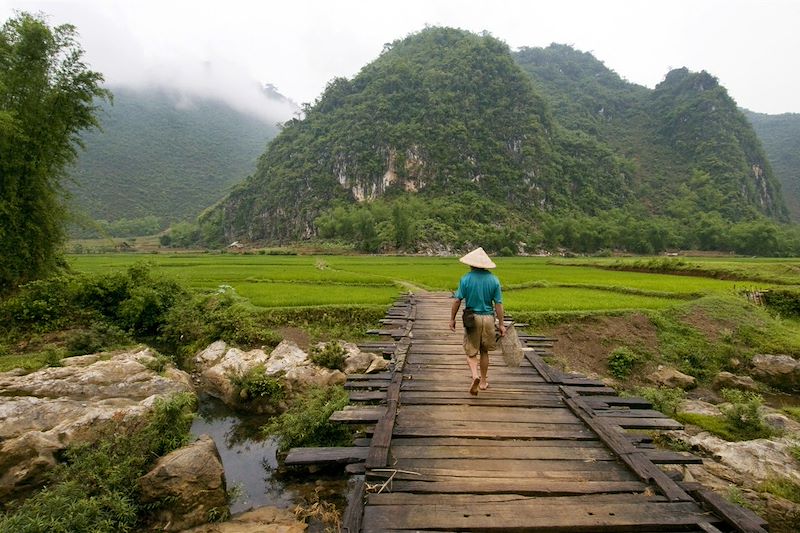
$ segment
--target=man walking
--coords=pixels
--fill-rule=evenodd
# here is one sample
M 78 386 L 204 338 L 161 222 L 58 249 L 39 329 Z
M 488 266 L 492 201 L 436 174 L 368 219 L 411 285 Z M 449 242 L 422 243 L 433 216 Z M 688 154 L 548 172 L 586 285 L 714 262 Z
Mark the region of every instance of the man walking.
M 450 330 L 456 331 L 456 316 L 463 300 L 465 301 L 464 338 L 463 343 L 472 377 L 471 394 L 476 396 L 479 390 L 485 390 L 489 387 L 487 377 L 489 362 L 488 351 L 495 349 L 495 313 L 499 323 L 500 336 L 505 335 L 504 314 L 500 283 L 497 277 L 488 270 L 497 267 L 480 246 L 458 260 L 471 267 L 470 271 L 461 278 L 451 308 Z M 480 364 L 480 376 L 478 370 L 478 364 Z M 478 354 L 480 354 L 480 362 L 478 363 Z

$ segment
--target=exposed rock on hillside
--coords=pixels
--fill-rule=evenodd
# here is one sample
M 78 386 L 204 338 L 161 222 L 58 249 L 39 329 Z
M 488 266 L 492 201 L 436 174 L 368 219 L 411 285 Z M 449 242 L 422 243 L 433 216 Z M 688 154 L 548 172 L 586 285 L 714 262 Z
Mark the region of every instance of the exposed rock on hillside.
M 156 399 L 169 396 L 176 393 L 193 391 L 189 375 L 170 367 L 161 375 L 146 366 L 156 360 L 150 349 L 139 349 L 115 355 L 107 360 L 99 360 L 97 356 L 64 359 L 65 367 L 44 369 L 27 375 L 16 372 L 0 373 L 0 388 L 6 394 L 0 397 L 0 498 L 6 498 L 29 491 L 41 484 L 47 471 L 56 464 L 55 455 L 72 443 L 95 441 L 102 432 L 112 428 L 134 427 L 149 412 Z

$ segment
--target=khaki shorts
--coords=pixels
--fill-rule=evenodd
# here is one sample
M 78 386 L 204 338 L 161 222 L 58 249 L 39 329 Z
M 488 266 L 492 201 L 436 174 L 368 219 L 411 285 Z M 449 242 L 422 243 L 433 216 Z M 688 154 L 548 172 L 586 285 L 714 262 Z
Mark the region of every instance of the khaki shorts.
M 481 352 L 487 352 L 495 349 L 495 344 L 496 340 L 495 333 L 495 320 L 494 315 L 479 315 L 475 314 L 475 327 L 469 330 L 464 329 L 464 334 L 463 345 L 467 356 L 472 357 L 477 355 Z

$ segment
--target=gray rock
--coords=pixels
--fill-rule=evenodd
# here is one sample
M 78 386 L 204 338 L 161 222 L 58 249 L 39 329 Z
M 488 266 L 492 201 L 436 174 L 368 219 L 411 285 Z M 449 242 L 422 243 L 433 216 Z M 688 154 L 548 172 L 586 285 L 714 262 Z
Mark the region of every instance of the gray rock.
M 780 355 L 758 354 L 753 357 L 751 361 L 753 376 L 767 384 L 785 390 L 800 390 L 800 362 L 788 355 Z
M 796 461 L 790 452 L 790 448 L 797 445 L 798 441 L 792 438 L 766 439 L 760 439 L 738 442 L 728 442 L 705 431 L 693 436 L 684 435 L 683 440 L 696 449 L 700 450 L 714 459 L 742 476 L 746 476 L 757 483 L 776 477 L 785 477 L 796 483 L 800 483 L 800 472 Z
M 310 364 L 308 356 L 297 344 L 289 340 L 284 340 L 270 353 L 266 366 L 266 371 L 267 375 L 273 375 L 281 372 L 285 372 L 293 368 Z
M 696 379 L 673 368 L 660 365 L 657 370 L 648 377 L 648 380 L 658 385 L 675 388 L 688 389 L 692 388 L 696 386 Z
M 198 371 L 203 371 L 219 363 L 222 358 L 228 350 L 227 344 L 223 340 L 218 340 L 197 354 L 194 359 L 195 367 Z
M 725 388 L 729 388 L 750 391 L 755 391 L 759 389 L 758 383 L 749 376 L 741 376 L 733 374 L 729 372 L 720 372 L 714 379 L 712 386 L 715 390 L 720 390 Z
M 142 503 L 157 502 L 169 497 L 170 505 L 156 509 L 152 528 L 159 531 L 177 531 L 207 523 L 214 510 L 221 514 L 227 512 L 228 505 L 223 466 L 214 441 L 205 434 L 192 444 L 174 451 L 158 460 L 152 470 L 138 480 Z
M 215 364 L 205 369 L 201 375 L 201 380 L 204 390 L 209 394 L 220 399 L 228 405 L 237 407 L 240 401 L 239 392 L 232 381 L 232 377 L 244 375 L 259 365 L 267 366 L 268 356 L 260 349 L 244 352 L 236 348 L 228 348 Z
M 723 414 L 718 407 L 713 404 L 699 400 L 683 400 L 677 405 L 677 413 L 696 414 L 711 416 L 720 416 Z
M 169 367 L 162 376 L 142 364 L 152 357 L 150 350 L 137 350 L 115 355 L 111 359 L 92 362 L 92 357 L 82 357 L 65 367 L 45 369 L 20 376 L 5 373 L 0 375 L 0 385 L 6 394 L 18 394 L 0 396 L 0 500 L 22 495 L 45 482 L 45 473 L 56 463 L 55 455 L 72 443 L 95 441 L 105 431 L 135 427 L 151 409 L 156 399 L 180 392 L 193 391 L 188 374 Z

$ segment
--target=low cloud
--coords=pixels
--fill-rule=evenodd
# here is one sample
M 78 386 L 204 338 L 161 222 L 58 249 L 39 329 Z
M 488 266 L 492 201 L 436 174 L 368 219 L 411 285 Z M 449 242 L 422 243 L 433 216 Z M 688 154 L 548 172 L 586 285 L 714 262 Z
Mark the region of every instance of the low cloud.
M 137 71 L 134 76 L 127 76 L 122 72 L 107 77 L 110 84 L 135 89 L 163 89 L 177 94 L 179 107 L 191 107 L 196 99 L 212 99 L 222 101 L 238 111 L 252 115 L 268 123 L 284 122 L 299 112 L 299 106 L 289 99 L 275 94 L 250 77 L 245 70 L 232 63 L 221 60 L 200 62 L 159 63 Z

